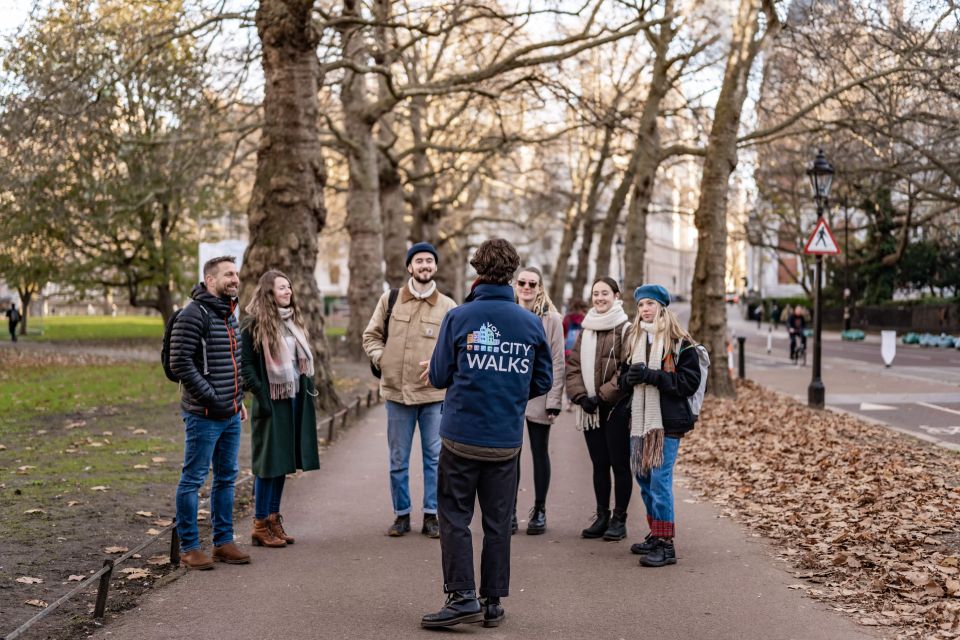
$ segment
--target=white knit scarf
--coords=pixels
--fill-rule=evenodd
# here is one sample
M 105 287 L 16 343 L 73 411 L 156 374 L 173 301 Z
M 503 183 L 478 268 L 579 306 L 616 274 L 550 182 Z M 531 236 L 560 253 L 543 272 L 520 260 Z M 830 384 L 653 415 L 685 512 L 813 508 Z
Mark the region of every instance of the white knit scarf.
M 660 391 L 655 385 L 641 384 L 634 387 L 631 409 L 631 467 L 634 474 L 648 475 L 650 470 L 661 466 L 663 462 L 663 440 L 664 434 L 660 403 Z M 663 359 L 665 344 L 664 340 L 665 328 L 662 321 L 656 324 L 644 322 L 640 323 L 641 333 L 634 345 L 630 360 L 630 364 L 643 363 L 651 370 L 659 370 Z M 654 335 L 648 360 L 646 350 L 649 340 L 648 335 Z
M 622 301 L 616 300 L 607 312 L 599 313 L 592 307 L 582 321 L 580 353 L 581 373 L 588 398 L 596 396 L 595 375 L 597 332 L 612 330 L 629 319 L 623 309 Z M 576 422 L 577 429 L 581 431 L 593 429 L 599 427 L 599 411 L 589 414 L 578 406 Z M 606 371 L 603 371 L 602 379 L 606 379 Z
M 298 390 L 300 374 L 305 374 L 312 377 L 314 373 L 313 357 L 305 334 L 293 319 L 293 310 L 289 308 L 280 308 L 281 327 L 286 327 L 295 339 L 295 353 L 291 353 L 285 340 L 281 337 L 276 346 L 277 357 L 273 356 L 268 338 L 263 336 L 263 351 L 271 399 L 275 400 L 295 397 Z

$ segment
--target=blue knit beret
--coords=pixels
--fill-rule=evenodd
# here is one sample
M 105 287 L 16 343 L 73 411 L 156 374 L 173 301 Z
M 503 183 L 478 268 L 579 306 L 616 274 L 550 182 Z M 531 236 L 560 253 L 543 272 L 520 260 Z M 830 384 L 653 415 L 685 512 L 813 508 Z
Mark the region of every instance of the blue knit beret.
M 639 303 L 640 299 L 651 299 L 656 301 L 664 307 L 669 306 L 670 300 L 670 295 L 666 288 L 660 285 L 650 284 L 645 284 L 635 289 L 634 294 L 635 301 Z
M 438 254 L 433 245 L 427 242 L 420 242 L 412 245 L 408 250 L 406 257 L 406 266 L 409 266 L 414 256 L 418 253 L 427 252 L 433 254 L 435 261 L 439 262 Z

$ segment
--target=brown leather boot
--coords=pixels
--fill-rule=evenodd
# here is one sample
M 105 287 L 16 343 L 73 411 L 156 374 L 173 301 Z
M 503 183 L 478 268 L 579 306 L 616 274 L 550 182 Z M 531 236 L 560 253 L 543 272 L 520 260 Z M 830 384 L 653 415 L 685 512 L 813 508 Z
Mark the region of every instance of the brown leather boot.
M 198 548 L 182 554 L 180 557 L 180 564 L 190 570 L 208 570 L 214 568 L 214 564 L 210 557 Z
M 277 537 L 268 519 L 254 519 L 254 527 L 251 536 L 252 544 L 272 548 L 284 547 L 287 543 L 281 538 Z
M 285 541 L 287 544 L 291 545 L 295 543 L 295 538 L 287 534 L 284 529 L 282 524 L 283 518 L 279 513 L 273 513 L 268 516 L 268 523 L 275 537 Z
M 223 545 L 214 547 L 213 558 L 216 561 L 223 562 L 229 564 L 245 564 L 250 563 L 250 556 L 242 551 L 235 543 L 230 542 Z

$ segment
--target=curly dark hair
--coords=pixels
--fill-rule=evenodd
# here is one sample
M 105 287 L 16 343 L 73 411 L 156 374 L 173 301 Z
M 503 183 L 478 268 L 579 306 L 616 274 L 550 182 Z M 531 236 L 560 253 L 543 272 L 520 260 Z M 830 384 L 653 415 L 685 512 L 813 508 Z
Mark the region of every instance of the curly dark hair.
M 495 238 L 484 242 L 479 246 L 470 263 L 476 271 L 480 282 L 495 284 L 508 284 L 521 263 L 519 257 L 511 242 L 501 238 Z

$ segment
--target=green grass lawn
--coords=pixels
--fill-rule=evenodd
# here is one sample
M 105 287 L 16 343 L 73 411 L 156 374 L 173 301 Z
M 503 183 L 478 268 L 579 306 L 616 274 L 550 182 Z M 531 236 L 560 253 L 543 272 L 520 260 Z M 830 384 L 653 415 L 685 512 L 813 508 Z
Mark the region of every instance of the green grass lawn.
M 29 339 L 47 342 L 70 341 L 96 341 L 154 339 L 162 338 L 164 327 L 162 320 L 159 316 L 50 316 L 42 318 L 36 317 L 31 319 L 29 329 Z M 34 333 L 42 330 L 42 334 Z

